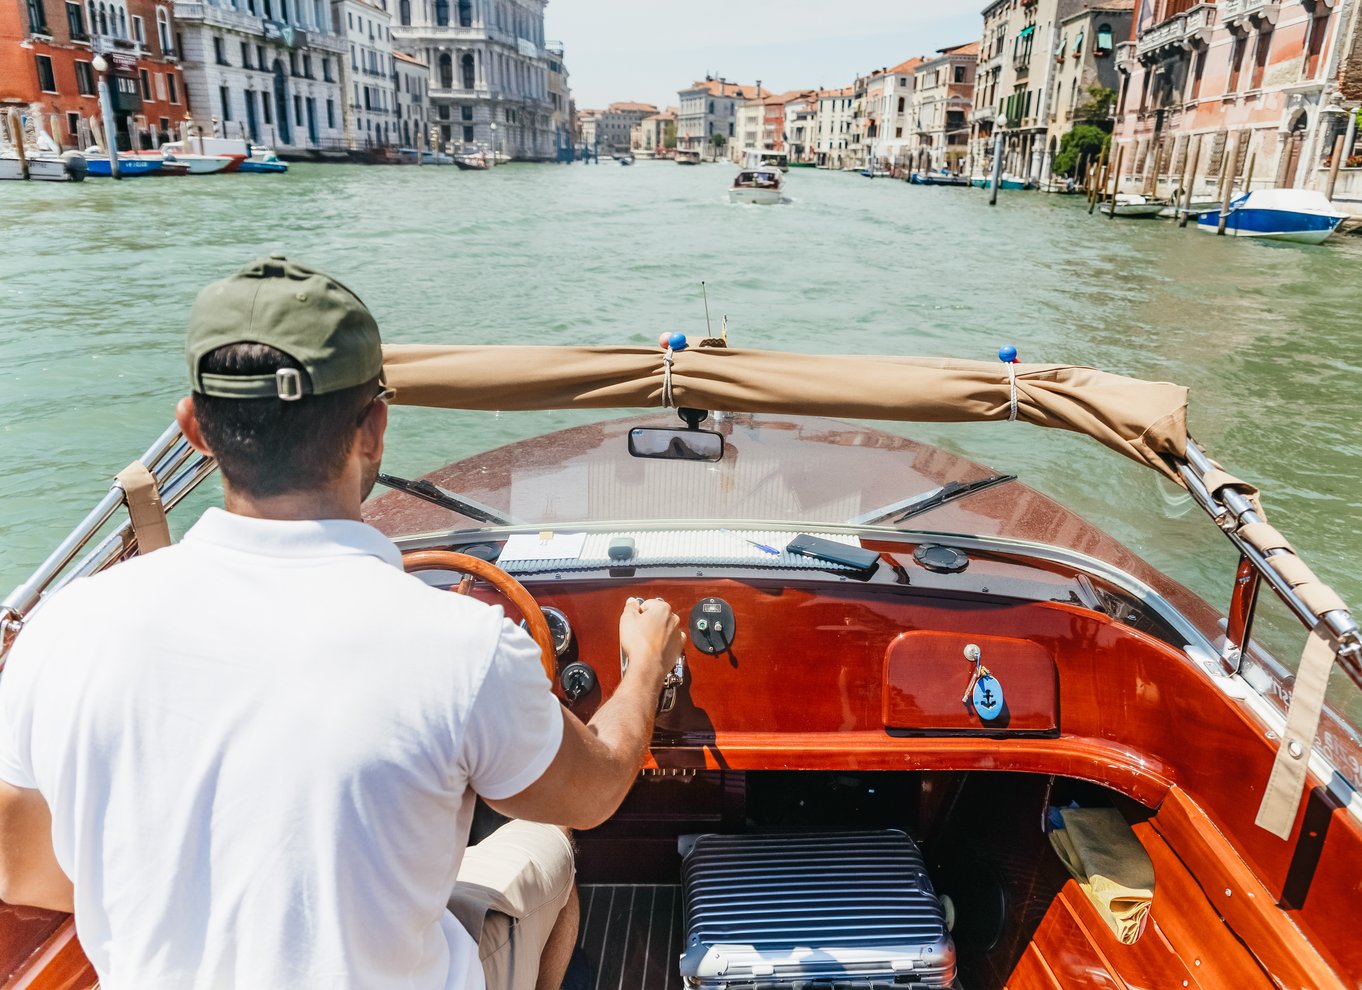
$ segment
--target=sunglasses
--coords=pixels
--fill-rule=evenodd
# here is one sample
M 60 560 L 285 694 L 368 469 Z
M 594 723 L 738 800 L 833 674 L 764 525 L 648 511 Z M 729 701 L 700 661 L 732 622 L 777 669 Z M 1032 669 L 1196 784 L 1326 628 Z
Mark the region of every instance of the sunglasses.
M 396 394 L 395 389 L 388 387 L 384 387 L 365 405 L 358 415 L 356 423 L 357 426 L 361 425 L 367 417 L 375 404 L 380 402 L 386 404 L 390 403 Z

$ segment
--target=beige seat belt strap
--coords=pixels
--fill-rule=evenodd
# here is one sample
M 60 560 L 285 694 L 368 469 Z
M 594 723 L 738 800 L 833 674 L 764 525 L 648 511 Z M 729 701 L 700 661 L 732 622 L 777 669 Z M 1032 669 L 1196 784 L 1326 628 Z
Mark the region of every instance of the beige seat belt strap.
M 171 544 L 167 519 L 154 475 L 139 461 L 135 461 L 116 476 L 117 481 L 123 490 L 140 556 Z
M 1322 620 L 1312 630 L 1302 655 L 1294 683 L 1283 737 L 1254 823 L 1283 839 L 1288 838 L 1295 823 L 1307 775 L 1309 760 L 1318 728 L 1331 670 L 1340 645 Z

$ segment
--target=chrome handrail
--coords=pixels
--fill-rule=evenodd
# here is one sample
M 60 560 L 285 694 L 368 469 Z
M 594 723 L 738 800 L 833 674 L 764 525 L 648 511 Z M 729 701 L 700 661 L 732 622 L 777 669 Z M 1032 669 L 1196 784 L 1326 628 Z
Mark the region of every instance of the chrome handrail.
M 1334 609 L 1319 614 L 1300 598 L 1282 575 L 1268 561 L 1271 556 L 1292 551 L 1284 549 L 1264 551 L 1245 540 L 1238 531 L 1244 525 L 1267 522 L 1250 499 L 1231 488 L 1222 488 L 1218 498 L 1205 484 L 1205 475 L 1215 467 L 1202 448 L 1189 435 L 1186 461 L 1173 461 L 1193 498 L 1215 523 L 1307 629 L 1312 629 L 1323 622 L 1339 643 L 1338 659 L 1340 665 L 1358 687 L 1362 689 L 1362 630 L 1348 609 Z
M 98 503 L 31 575 L 0 603 L 0 664 L 26 619 L 50 593 L 76 577 L 96 573 L 126 555 L 135 545 L 131 522 L 125 522 L 73 568 L 69 566 L 126 502 L 126 494 L 120 482 L 115 481 Z M 163 508 L 168 512 L 211 473 L 216 464 L 212 458 L 195 452 L 173 422 L 138 459 L 155 476 Z

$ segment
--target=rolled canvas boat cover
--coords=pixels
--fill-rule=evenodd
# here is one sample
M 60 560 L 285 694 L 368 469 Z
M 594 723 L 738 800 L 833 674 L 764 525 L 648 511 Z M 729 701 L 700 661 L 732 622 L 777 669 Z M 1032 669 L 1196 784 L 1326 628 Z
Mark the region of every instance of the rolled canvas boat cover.
M 1187 389 L 1174 384 L 1133 379 L 1078 366 L 982 362 L 923 357 L 820 355 L 719 347 L 690 348 L 672 353 L 670 368 L 665 353 L 649 347 L 421 345 L 386 345 L 384 374 L 399 404 L 475 410 L 538 410 L 580 408 L 690 407 L 730 412 L 760 412 L 894 421 L 965 422 L 1011 419 L 1081 433 L 1182 483 L 1161 455 L 1185 456 Z

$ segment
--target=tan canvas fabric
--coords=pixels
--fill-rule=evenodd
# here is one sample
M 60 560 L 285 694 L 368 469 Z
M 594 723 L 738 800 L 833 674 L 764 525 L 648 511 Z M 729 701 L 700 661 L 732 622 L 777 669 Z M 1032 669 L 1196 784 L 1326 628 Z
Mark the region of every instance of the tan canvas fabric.
M 1134 944 L 1142 932 L 1151 907 L 1155 884 L 1154 868 L 1146 851 L 1119 812 L 1112 808 L 1064 808 L 1059 811 L 1065 827 L 1051 830 L 1047 835 L 1061 860 L 1112 931 L 1123 944 Z
M 116 476 L 116 480 L 123 490 L 137 544 L 139 554 L 144 555 L 171 544 L 167 520 L 155 476 L 139 461 L 135 461 Z
M 900 421 L 945 422 L 1008 420 L 1012 410 L 1012 393 L 1006 364 L 888 356 L 815 355 L 733 348 L 697 348 L 675 353 L 671 372 L 672 404 L 728 412 L 762 412 Z M 399 404 L 467 409 L 520 410 L 583 408 L 643 408 L 664 406 L 664 353 L 650 347 L 585 347 L 386 345 L 384 380 L 396 390 Z M 1160 454 L 1185 455 L 1187 390 L 1172 383 L 1145 382 L 1074 365 L 1015 365 L 1017 420 L 1082 433 L 1178 482 Z
M 1309 758 L 1317 732 L 1328 684 L 1329 674 L 1340 646 L 1322 621 L 1312 630 L 1301 659 L 1294 683 L 1284 732 L 1255 821 L 1258 826 L 1284 839 L 1289 838 L 1296 819 L 1307 776 Z

